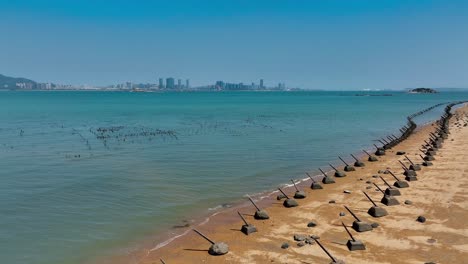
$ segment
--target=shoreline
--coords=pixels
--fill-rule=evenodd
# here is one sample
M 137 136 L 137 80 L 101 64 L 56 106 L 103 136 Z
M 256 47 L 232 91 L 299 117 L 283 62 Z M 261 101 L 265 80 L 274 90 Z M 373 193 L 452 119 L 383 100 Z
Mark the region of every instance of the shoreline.
M 235 211 L 238 210 L 244 210 L 243 213 L 247 211 L 251 212 L 254 211 L 249 201 L 241 200 L 233 203 L 229 208 L 221 208 L 208 216 L 204 215 L 204 219 L 198 219 L 188 228 L 181 228 L 179 233 L 174 230 L 179 230 L 179 228 L 168 230 L 166 234 L 173 234 L 164 237 L 168 239 L 160 239 L 158 244 L 148 241 L 145 246 L 146 252 L 143 251 L 135 252 L 129 258 L 121 256 L 112 259 L 111 263 L 127 263 L 131 257 L 133 263 L 152 263 L 147 260 L 151 259 L 154 261 L 158 260 L 158 256 L 167 256 L 177 248 L 179 244 L 183 244 L 187 242 L 192 245 L 196 241 L 201 244 L 206 244 L 203 240 L 198 237 L 191 235 L 191 227 L 195 226 L 204 232 L 210 234 L 215 231 L 240 222 L 240 220 Z M 273 207 L 277 208 L 278 204 L 275 197 L 278 191 L 270 190 L 259 193 L 252 197 L 261 208 L 265 208 L 269 211 Z M 307 190 L 310 179 L 306 176 L 299 180 L 298 188 L 306 190 L 309 195 L 315 192 Z M 431 127 L 431 121 L 427 124 L 423 124 L 421 127 L 417 127 L 416 133 Z M 284 189 L 288 194 L 293 189 L 292 184 L 288 184 Z M 317 172 L 310 174 L 317 178 L 323 177 Z M 367 157 L 364 153 L 359 158 Z M 330 193 L 325 192 L 325 196 L 330 196 Z M 252 215 L 244 214 L 249 219 Z M 341 178 L 336 181 L 338 183 L 343 180 Z M 180 251 L 181 254 L 187 254 L 183 251 Z M 214 258 L 209 256 L 204 256 L 207 258 Z M 355 175 L 357 172 L 348 175 Z M 333 163 L 336 167 L 338 163 Z M 328 173 L 333 170 L 327 170 Z M 258 225 L 256 220 L 254 224 Z M 208 255 L 204 253 L 200 255 Z M 171 260 L 170 256 L 167 260 Z M 359 171 L 361 168 L 357 168 Z M 345 177 L 349 179 L 351 177 Z M 105 260 L 103 263 L 107 263 Z

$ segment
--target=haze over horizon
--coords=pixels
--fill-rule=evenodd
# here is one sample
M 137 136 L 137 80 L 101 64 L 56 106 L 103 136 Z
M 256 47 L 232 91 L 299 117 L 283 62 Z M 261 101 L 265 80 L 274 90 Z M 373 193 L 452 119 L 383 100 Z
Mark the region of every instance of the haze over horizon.
M 198 1 L 194 0 L 158 1 L 118 1 L 86 0 L 73 2 L 56 0 L 26 0 L 10 1 L 0 0 L 0 33 L 5 41 L 0 41 L 0 73 L 10 76 L 30 78 L 37 81 L 73 84 L 106 85 L 128 81 L 157 83 L 159 77 L 189 78 L 193 86 L 213 83 L 217 80 L 250 83 L 264 79 L 267 86 L 273 86 L 280 82 L 306 89 L 399 89 L 409 87 L 467 87 L 468 35 L 466 31 L 468 2 L 456 0 L 448 1 L 361 0 L 353 1 L 336 0 L 326 1 Z

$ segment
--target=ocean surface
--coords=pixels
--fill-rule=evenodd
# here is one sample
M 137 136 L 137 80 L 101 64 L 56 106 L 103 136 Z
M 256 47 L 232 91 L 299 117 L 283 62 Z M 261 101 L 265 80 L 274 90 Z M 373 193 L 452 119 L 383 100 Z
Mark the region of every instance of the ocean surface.
M 438 103 L 468 99 L 468 93 L 412 94 L 389 92 L 269 92 L 169 93 L 85 92 L 19 92 L 9 91 L 0 93 L 0 258 L 2 263 L 17 264 L 31 263 L 43 264 L 90 263 L 98 257 L 131 251 L 138 241 L 156 238 L 158 234 L 199 214 L 207 214 L 221 205 L 239 201 L 245 195 L 273 189 L 293 178 L 303 178 L 305 171 L 316 171 L 319 166 L 326 168 L 328 162 L 336 162 L 338 154 L 350 159 L 349 153 L 371 148 L 376 139 L 392 133 L 398 134 L 398 128 L 406 123 L 406 116 Z M 443 111 L 442 105 L 415 120 L 420 124 L 437 118 Z

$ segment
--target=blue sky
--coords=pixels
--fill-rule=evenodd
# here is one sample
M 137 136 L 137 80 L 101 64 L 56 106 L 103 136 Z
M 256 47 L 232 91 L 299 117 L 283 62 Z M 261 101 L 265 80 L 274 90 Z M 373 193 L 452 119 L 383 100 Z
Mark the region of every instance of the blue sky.
M 49 81 L 61 83 L 102 85 L 127 81 L 138 82 L 157 82 L 158 77 L 190 78 L 192 85 L 213 83 L 217 80 L 248 83 L 263 78 L 267 85 L 275 85 L 280 81 L 292 86 L 313 89 L 362 89 L 366 88 L 395 89 L 420 86 L 437 87 L 468 87 L 468 1 L 382 0 L 324 0 L 320 1 L 280 0 L 259 1 L 251 0 L 224 1 L 182 0 L 163 1 L 85 0 L 80 1 L 38 0 L 0 1 L 0 74 L 26 77 L 39 81 Z

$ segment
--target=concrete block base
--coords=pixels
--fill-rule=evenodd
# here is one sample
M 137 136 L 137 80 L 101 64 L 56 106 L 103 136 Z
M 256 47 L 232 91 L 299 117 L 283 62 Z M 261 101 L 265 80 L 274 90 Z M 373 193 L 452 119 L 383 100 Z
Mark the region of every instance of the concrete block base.
M 405 179 L 407 181 L 417 181 L 418 180 L 416 176 L 406 176 Z
M 314 190 L 319 189 L 323 189 L 323 188 L 319 183 L 315 182 L 311 184 L 311 189 L 316 189 Z
M 335 183 L 334 179 L 332 177 L 326 176 L 328 177 L 324 177 L 322 180 L 322 183 L 325 184 L 331 184 Z
M 335 172 L 334 176 L 337 177 L 341 177 L 339 178 L 343 177 L 346 177 L 346 173 L 345 173 L 341 171 L 335 171 Z
M 401 195 L 400 191 L 396 188 L 388 188 L 385 190 L 385 194 L 391 196 L 401 196 Z
M 263 210 L 259 210 L 255 212 L 254 218 L 258 220 L 265 220 L 270 218 L 266 211 Z
M 371 224 L 365 222 L 359 221 L 357 221 L 357 220 L 353 222 L 352 227 L 355 231 L 359 232 L 363 232 L 370 231 L 373 229 L 371 225 Z
M 364 250 L 366 249 L 364 243 L 362 241 L 358 240 L 348 240 L 347 245 L 347 246 L 350 251 L 359 250 Z
M 294 197 L 296 199 L 302 199 L 306 198 L 306 196 L 305 192 L 301 191 L 296 191 Z
M 283 203 L 284 206 L 288 208 L 294 207 L 298 206 L 298 204 L 296 200 L 289 198 L 290 199 L 286 199 Z
M 375 218 L 382 217 L 388 215 L 388 213 L 384 208 L 375 206 L 371 206 L 373 207 L 369 208 L 368 213 L 370 215 L 373 217 L 377 217 Z
M 356 161 L 354 164 L 355 167 L 363 167 L 366 165 L 364 163 L 360 161 Z
M 394 197 L 392 196 L 384 195 L 383 199 L 382 197 L 381 203 L 385 204 L 387 206 L 391 206 L 398 205 L 400 204 L 398 200 Z
M 405 181 L 396 181 L 394 184 L 395 187 L 400 188 L 408 188 L 409 186 L 409 184 Z
M 252 233 L 257 232 L 257 230 L 255 226 L 248 224 L 250 225 L 243 225 L 241 229 L 241 230 L 244 234 L 248 235 Z

